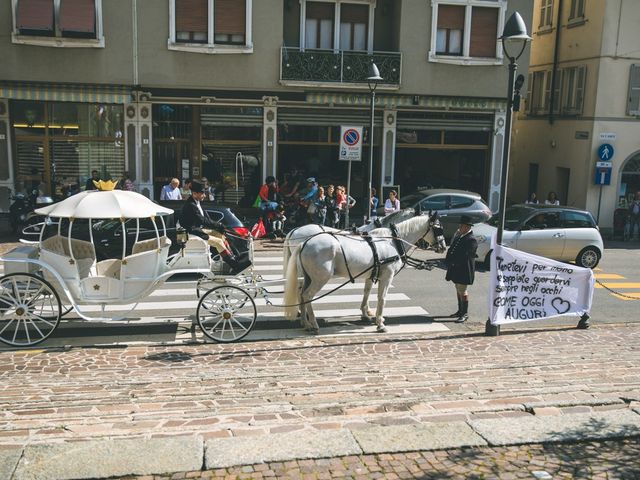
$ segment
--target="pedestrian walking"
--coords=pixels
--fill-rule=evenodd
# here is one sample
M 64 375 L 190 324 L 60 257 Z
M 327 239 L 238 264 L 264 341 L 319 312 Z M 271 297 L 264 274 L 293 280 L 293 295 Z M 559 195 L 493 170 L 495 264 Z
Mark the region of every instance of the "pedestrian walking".
M 160 201 L 169 200 L 181 200 L 182 198 L 180 190 L 180 181 L 176 178 L 172 178 L 169 184 L 163 186 L 160 196 Z
M 460 221 L 459 227 L 453 237 L 445 258 L 447 269 L 445 280 L 453 282 L 455 287 L 458 306 L 458 311 L 448 316 L 451 318 L 456 318 L 456 323 L 462 323 L 468 320 L 468 311 L 469 295 L 466 287 L 474 283 L 477 242 L 473 235 L 472 228 L 472 218 L 466 215 L 462 215 Z

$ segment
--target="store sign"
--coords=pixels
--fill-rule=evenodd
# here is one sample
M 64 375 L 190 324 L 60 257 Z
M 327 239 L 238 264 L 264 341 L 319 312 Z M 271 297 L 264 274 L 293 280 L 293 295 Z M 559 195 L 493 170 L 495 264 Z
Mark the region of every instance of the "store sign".
M 424 96 L 419 96 L 417 105 L 413 95 L 392 95 L 380 94 L 375 97 L 375 103 L 377 107 L 391 108 L 404 106 L 448 109 L 479 110 L 484 111 L 502 109 L 506 107 L 506 102 L 500 99 L 486 98 L 448 97 Z M 357 106 L 365 106 L 370 105 L 371 96 L 351 93 L 338 94 L 328 93 L 308 93 L 306 96 L 306 102 L 310 104 L 344 105 Z
M 340 149 L 339 160 L 344 161 L 361 161 L 362 157 L 362 137 L 363 127 L 359 126 L 341 126 Z
M 493 325 L 508 324 L 568 315 L 581 316 L 591 310 L 595 279 L 592 270 L 530 254 L 496 244 L 491 257 L 491 278 L 489 298 L 489 317 Z

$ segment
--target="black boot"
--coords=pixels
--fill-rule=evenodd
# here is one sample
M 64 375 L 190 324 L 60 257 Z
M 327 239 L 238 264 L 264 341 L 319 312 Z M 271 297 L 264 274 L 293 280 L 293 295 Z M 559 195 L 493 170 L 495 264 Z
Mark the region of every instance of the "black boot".
M 250 259 L 245 257 L 243 258 L 239 258 L 234 255 L 226 255 L 222 254 L 221 256 L 224 262 L 231 267 L 231 273 L 236 274 L 240 273 L 251 265 L 252 263 Z
M 461 303 L 461 309 L 460 314 L 456 320 L 455 322 L 458 323 L 463 323 L 468 320 L 468 301 L 463 300 Z
M 461 301 L 459 297 L 457 297 L 458 309 L 456 312 L 448 316 L 448 318 L 456 318 L 460 316 L 462 307 L 461 305 Z

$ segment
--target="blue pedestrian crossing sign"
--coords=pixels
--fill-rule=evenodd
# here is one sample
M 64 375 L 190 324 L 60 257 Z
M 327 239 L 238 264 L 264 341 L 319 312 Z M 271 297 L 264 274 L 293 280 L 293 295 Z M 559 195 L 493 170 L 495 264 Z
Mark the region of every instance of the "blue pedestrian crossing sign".
M 614 149 L 612 145 L 607 143 L 605 143 L 600 145 L 597 152 L 598 158 L 602 161 L 611 161 L 613 157 L 614 153 Z

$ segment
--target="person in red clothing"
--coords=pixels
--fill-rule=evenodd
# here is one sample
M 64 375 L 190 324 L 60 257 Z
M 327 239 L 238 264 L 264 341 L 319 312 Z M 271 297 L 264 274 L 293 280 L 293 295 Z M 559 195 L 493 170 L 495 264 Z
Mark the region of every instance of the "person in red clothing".
M 259 191 L 261 215 L 264 223 L 267 234 L 272 233 L 272 227 L 270 219 L 272 212 L 276 211 L 278 207 L 278 203 L 277 201 L 279 192 L 276 179 L 272 176 L 268 176 L 265 181 L 265 183 L 261 186 Z

